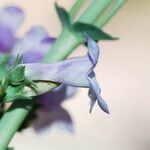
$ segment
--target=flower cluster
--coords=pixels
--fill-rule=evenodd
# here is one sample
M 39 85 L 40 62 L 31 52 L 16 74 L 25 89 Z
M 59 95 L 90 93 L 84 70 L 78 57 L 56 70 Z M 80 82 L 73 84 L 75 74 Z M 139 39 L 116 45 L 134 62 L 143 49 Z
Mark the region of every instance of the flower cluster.
M 99 48 L 96 42 L 86 35 L 85 36 L 88 48 L 88 53 L 84 56 L 76 57 L 67 59 L 63 61 L 48 64 L 40 63 L 44 57 L 55 40 L 55 38 L 49 36 L 47 32 L 43 28 L 39 26 L 35 26 L 30 29 L 21 39 L 16 36 L 16 33 L 19 27 L 22 23 L 24 19 L 24 14 L 22 10 L 16 7 L 7 7 L 0 12 L 0 56 L 0 66 L 3 66 L 6 58 L 7 62 L 7 65 L 11 67 L 15 59 L 17 64 L 13 65 L 13 70 L 9 70 L 9 81 L 11 85 L 7 82 L 7 91 L 2 91 L 5 96 L 4 98 L 9 102 L 9 99 L 27 98 L 26 95 L 34 96 L 28 93 L 24 92 L 25 87 L 21 85 L 32 84 L 28 86 L 33 86 L 29 89 L 33 92 L 33 88 L 36 91 L 34 97 L 39 95 L 42 93 L 36 84 L 38 82 L 48 82 L 52 82 L 62 84 L 60 87 L 52 92 L 50 92 L 42 87 L 45 93 L 37 98 L 37 104 L 40 105 L 40 111 L 38 108 L 38 112 L 39 120 L 35 120 L 35 129 L 38 129 L 50 123 L 57 121 L 62 121 L 67 123 L 72 124 L 71 118 L 67 112 L 61 107 L 61 103 L 67 98 L 75 94 L 75 87 L 89 88 L 88 94 L 90 99 L 90 113 L 96 101 L 100 107 L 104 112 L 109 113 L 108 107 L 106 103 L 100 95 L 101 91 L 99 86 L 96 80 L 94 69 L 98 61 L 99 57 Z M 1 85 L 8 77 L 8 75 L 0 75 Z M 22 55 L 22 63 L 19 57 L 17 57 L 18 54 Z M 19 90 L 19 96 L 16 94 Z M 49 117 L 54 114 L 54 117 Z M 0 96 L 4 96 L 1 93 Z M 53 98 L 53 101 L 49 100 Z M 15 96 L 13 97 L 14 92 Z
M 12 65 L 18 54 L 22 55 L 23 64 L 24 63 L 31 63 L 40 62 L 41 61 L 48 50 L 55 41 L 55 37 L 50 37 L 44 28 L 40 26 L 33 26 L 21 39 L 16 36 L 16 33 L 20 26 L 23 22 L 25 17 L 24 13 L 20 8 L 12 6 L 5 8 L 1 10 L 0 15 L 0 33 L 1 31 L 0 38 L 0 59 L 1 67 L 6 58 L 10 58 L 7 60 L 9 65 Z M 33 111 L 28 115 L 33 116 L 31 113 L 35 114 L 35 112 L 38 116 L 33 124 L 36 130 L 42 129 L 44 127 L 56 122 L 62 122 L 69 130 L 70 125 L 72 125 L 72 120 L 69 114 L 61 105 L 62 102 L 68 98 L 74 95 L 76 90 L 73 88 L 69 86 L 62 85 L 62 86 L 51 92 L 48 92 L 38 97 L 36 101 L 35 107 L 39 106 L 36 108 L 36 112 Z M 0 87 L 0 95 L 3 95 L 3 90 L 1 86 Z M 1 76 L 4 76 L 1 71 L 0 73 L 0 80 L 2 80 Z M 11 102 L 12 97 L 13 98 L 11 94 L 11 99 L 7 96 Z M 47 117 L 45 117 L 45 114 L 47 114 Z M 6 57 L 6 56 L 10 56 L 11 57 Z M 9 90 L 6 91 L 11 92 Z M 41 117 L 42 115 L 42 119 L 41 121 Z M 16 95 L 15 98 L 17 98 Z M 2 98 L 1 96 L 0 99 Z

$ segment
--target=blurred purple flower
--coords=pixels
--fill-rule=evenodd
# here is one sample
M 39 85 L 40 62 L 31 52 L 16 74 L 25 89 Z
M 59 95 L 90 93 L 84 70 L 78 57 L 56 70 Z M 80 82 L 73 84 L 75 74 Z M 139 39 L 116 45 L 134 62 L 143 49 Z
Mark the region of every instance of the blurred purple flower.
M 14 56 L 14 57 L 18 54 L 22 55 L 23 61 L 25 63 L 33 63 L 42 61 L 43 58 L 50 48 L 53 43 L 55 42 L 55 38 L 54 37 L 50 37 L 44 28 L 40 26 L 34 26 L 28 31 L 22 39 L 18 40 L 18 41 L 15 45 L 12 52 Z
M 19 27 L 22 23 L 24 19 L 24 15 L 23 11 L 19 8 L 12 6 L 11 6 L 0 10 L 0 53 L 9 53 L 13 47 L 15 43 L 17 40 L 15 35 Z
M 10 6 L 0 10 L 0 53 L 11 53 L 12 56 L 16 57 L 17 54 L 21 54 L 23 57 L 23 61 L 26 62 L 40 62 L 51 46 L 54 43 L 55 39 L 55 38 L 49 36 L 45 29 L 40 26 L 35 26 L 30 29 L 25 35 L 22 39 L 20 39 L 16 37 L 16 33 L 18 29 L 23 22 L 25 17 L 24 12 L 19 8 L 14 6 Z
M 37 102 L 37 104 L 41 104 L 40 105 L 39 109 L 37 109 L 37 114 L 38 118 L 33 122 L 33 126 L 36 131 L 41 131 L 49 127 L 54 123 L 60 123 L 68 130 L 72 132 L 73 130 L 73 122 L 70 115 L 69 114 L 61 105 L 63 101 L 71 97 L 75 94 L 76 91 L 74 87 L 63 85 L 62 85 L 57 88 L 53 90 L 54 91 L 42 95 L 38 97 Z
M 104 112 L 109 113 L 108 107 L 106 103 L 102 98 L 100 95 L 101 90 L 96 80 L 95 74 L 93 70 L 96 65 L 98 61 L 99 55 L 99 48 L 96 42 L 91 39 L 87 37 L 87 41 L 88 47 L 89 50 L 87 55 L 86 56 L 78 57 L 67 59 L 64 61 L 59 62 L 50 64 L 36 63 L 31 63 L 21 64 L 21 65 L 26 67 L 25 73 L 27 77 L 34 81 L 51 81 L 61 83 L 72 86 L 79 87 L 89 88 L 89 92 L 88 94 L 91 100 L 90 105 L 90 112 L 91 112 L 94 105 L 96 101 L 97 101 L 100 107 Z
M 12 63 L 18 54 L 22 55 L 24 64 L 25 63 L 39 63 L 55 41 L 55 38 L 49 36 L 45 29 L 43 27 L 39 26 L 35 26 L 30 29 L 24 36 L 24 37 L 20 39 L 16 37 L 16 33 L 21 24 L 23 23 L 24 19 L 24 15 L 23 11 L 19 8 L 14 6 L 10 6 L 0 10 L 0 53 L 5 53 L 3 54 L 9 53 L 11 56 L 11 60 L 9 60 L 10 65 Z M 37 105 L 41 105 L 38 109 L 38 117 L 34 124 L 35 130 L 40 129 L 48 124 L 49 125 L 55 122 L 60 121 L 67 125 L 67 126 L 69 130 L 69 123 L 71 128 L 72 124 L 72 120 L 70 116 L 67 111 L 63 108 L 61 107 L 61 103 L 67 98 L 72 96 L 75 92 L 75 88 L 63 85 L 55 91 L 46 93 L 39 97 L 38 96 Z

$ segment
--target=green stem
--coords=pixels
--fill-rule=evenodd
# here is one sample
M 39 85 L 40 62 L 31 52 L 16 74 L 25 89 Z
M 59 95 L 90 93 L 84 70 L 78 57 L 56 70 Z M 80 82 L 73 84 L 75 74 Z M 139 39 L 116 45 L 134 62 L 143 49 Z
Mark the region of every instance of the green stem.
M 71 18 L 74 18 L 77 14 L 83 4 L 85 0 L 76 0 L 76 1 L 69 12 Z
M 50 50 L 45 57 L 44 61 L 47 62 L 53 62 L 56 58 L 57 62 L 58 60 L 62 60 L 62 54 L 63 56 L 63 57 L 67 57 L 74 49 L 80 45 L 82 41 L 79 39 L 72 33 L 67 30 L 63 30 L 60 35 L 58 40 L 54 43 Z M 90 23 L 88 24 L 93 24 L 101 13 L 106 9 L 111 2 L 111 0 L 94 0 L 90 5 L 83 13 L 78 19 L 77 21 L 81 22 Z
M 92 22 L 92 25 L 101 14 L 109 5 L 112 1 L 113 0 L 93 0 L 89 6 L 78 19 L 78 21 L 91 24 Z
M 26 105 L 21 102 L 17 101 L 15 101 L 9 109 L 2 117 L 0 121 L 0 150 L 6 150 L 9 143 L 14 135 L 15 134 L 27 115 L 29 113 L 33 106 L 33 103 L 29 102 L 26 102 Z M 54 44 L 46 56 L 43 62 L 52 62 L 62 60 L 66 58 L 75 48 L 81 44 L 81 40 L 76 38 L 76 36 L 72 33 L 66 30 L 63 30 L 60 35 L 60 36 Z M 91 4 L 85 11 L 78 20 L 79 21 L 92 24 L 96 21 L 97 18 L 104 9 L 110 4 L 110 0 L 94 0 Z M 53 86 L 51 89 L 52 89 L 55 87 Z
M 20 126 L 24 119 L 31 109 L 32 107 L 31 102 L 27 105 L 29 106 L 24 106 L 25 104 L 20 103 L 21 101 L 20 102 L 16 102 L 12 105 L 10 110 L 5 113 L 1 119 L 0 128 L 0 150 L 6 150 L 7 146 L 12 138 L 14 134 Z M 17 103 L 17 108 L 16 106 Z M 23 106 L 25 107 L 20 107 Z
M 21 100 L 19 101 L 15 101 L 11 106 L 7 112 L 5 112 L 5 113 L 1 119 L 0 124 L 0 150 L 6 150 L 9 143 L 14 135 L 17 131 L 20 126 L 24 120 L 25 118 L 33 107 L 34 105 L 34 100 L 32 101 L 33 100 L 26 101 L 28 100 Z M 53 84 L 52 84 L 50 88 L 51 91 L 53 89 L 57 86 Z
M 100 20 L 96 25 L 96 26 L 101 27 L 103 27 L 110 19 L 111 18 L 115 15 L 120 8 L 125 2 L 125 0 L 117 0 L 117 3 L 113 4 L 115 5 L 113 6 L 112 7 L 108 12 L 107 15 L 103 16 L 104 17 L 100 19 Z
M 61 33 L 58 39 L 53 45 L 50 50 L 45 57 L 43 61 L 45 62 L 49 62 L 50 63 L 56 61 L 56 60 L 59 61 L 64 59 L 68 56 L 69 56 L 72 51 L 81 43 L 79 39 L 77 39 L 77 37 L 72 33 L 66 29 L 64 29 Z

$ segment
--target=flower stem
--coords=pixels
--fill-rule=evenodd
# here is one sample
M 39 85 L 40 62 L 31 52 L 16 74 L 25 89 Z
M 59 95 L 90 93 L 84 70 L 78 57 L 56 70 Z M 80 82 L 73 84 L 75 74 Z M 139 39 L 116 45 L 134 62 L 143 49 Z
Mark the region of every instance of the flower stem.
M 58 39 L 52 46 L 50 50 L 45 57 L 43 61 L 43 62 L 47 62 L 49 63 L 53 62 L 57 60 L 58 61 L 60 61 L 64 59 L 68 56 L 70 55 L 70 54 L 81 42 L 75 35 L 66 29 L 64 29 L 61 33 Z
M 69 12 L 71 18 L 74 18 L 77 14 L 83 4 L 85 0 L 76 0 L 76 1 Z
M 6 150 L 9 143 L 14 135 L 17 131 L 20 126 L 32 108 L 33 108 L 34 104 L 34 100 L 28 100 L 30 101 L 25 100 L 21 100 L 19 101 L 15 101 L 11 106 L 7 112 L 2 116 L 0 123 L 0 150 Z M 53 89 L 57 86 L 54 84 L 52 84 L 50 88 L 51 91 Z
M 31 100 L 29 103 L 29 100 L 26 104 L 21 101 L 20 102 L 18 101 L 19 102 L 14 102 L 9 110 L 9 111 L 6 112 L 1 119 L 0 126 L 0 150 L 6 150 L 7 146 L 12 138 L 14 134 L 18 129 L 26 116 L 31 109 L 32 107 Z
M 111 18 L 113 17 L 125 2 L 125 0 L 117 0 L 116 4 L 115 2 L 114 5 L 112 7 L 104 17 L 100 19 L 98 23 L 95 25 L 98 27 L 103 27 L 110 19 Z
M 82 43 L 81 39 L 78 39 L 73 33 L 68 31 L 69 30 L 62 30 L 62 31 L 58 39 L 53 45 L 50 50 L 45 57 L 44 61 L 47 62 L 54 62 L 56 60 L 58 61 L 63 59 L 65 58 L 77 47 Z M 93 24 L 99 16 L 108 6 L 111 2 L 111 0 L 93 0 L 89 7 L 88 7 L 78 19 L 77 21 L 86 23 Z M 63 55 L 63 58 L 62 57 Z
M 15 134 L 27 115 L 33 107 L 34 103 L 33 101 L 26 101 L 24 102 L 20 100 L 21 101 L 15 101 L 5 114 L 2 117 L 0 121 L 0 150 L 6 150 L 9 143 L 14 135 Z M 46 56 L 43 62 L 52 62 L 62 60 L 69 56 L 70 53 L 78 46 L 82 43 L 80 39 L 76 38 L 76 36 L 72 33 L 66 30 L 63 30 L 60 35 L 56 42 L 55 42 L 50 50 Z M 79 18 L 78 21 L 79 21 L 92 24 L 96 21 L 97 18 L 104 10 L 110 3 L 111 0 L 94 0 L 91 4 L 84 12 Z M 57 86 L 52 85 L 51 90 Z M 109 16 L 111 18 L 113 14 Z
M 113 0 L 93 0 L 90 4 L 89 6 L 78 19 L 79 22 L 90 23 L 88 24 L 93 24 L 96 20 L 101 14 L 109 5 L 112 1 Z

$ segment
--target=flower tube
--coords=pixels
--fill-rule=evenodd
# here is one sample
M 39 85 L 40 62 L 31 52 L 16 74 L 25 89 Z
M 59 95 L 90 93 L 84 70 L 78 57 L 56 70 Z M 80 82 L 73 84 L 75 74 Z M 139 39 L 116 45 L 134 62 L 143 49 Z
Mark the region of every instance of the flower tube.
M 72 86 L 77 87 L 89 88 L 89 92 L 88 94 L 91 100 L 90 105 L 90 113 L 96 101 L 97 101 L 100 107 L 104 112 L 109 113 L 108 107 L 106 103 L 100 95 L 101 90 L 96 80 L 95 74 L 93 69 L 94 69 L 98 61 L 99 55 L 99 48 L 96 42 L 91 39 L 88 36 L 87 39 L 88 51 L 87 55 L 79 57 L 70 58 L 63 61 L 49 64 L 39 63 L 28 63 L 18 65 L 20 66 L 25 66 L 25 76 L 31 80 L 34 81 L 51 81 L 59 83 L 61 83 Z

